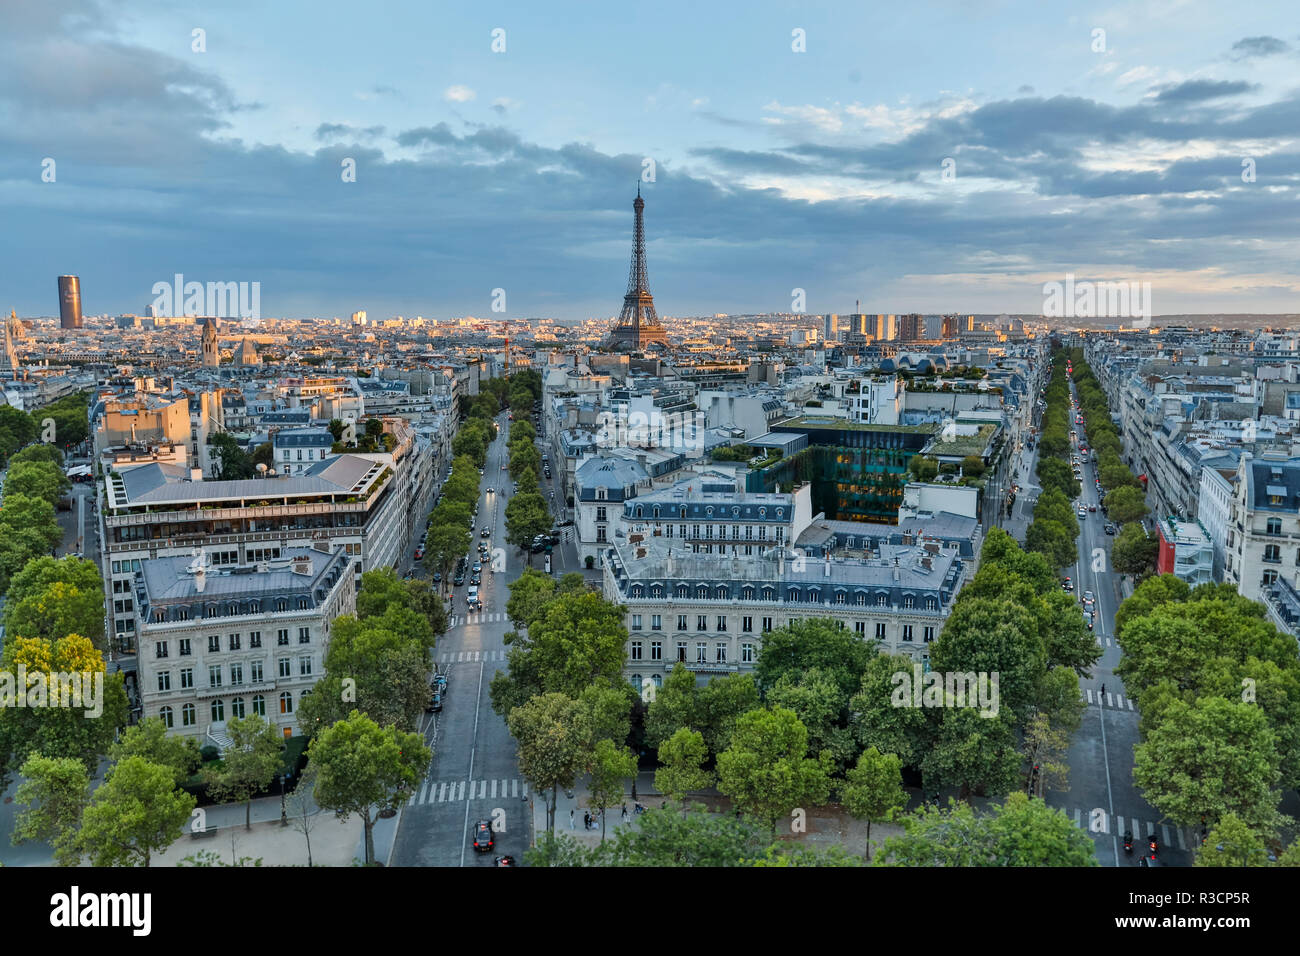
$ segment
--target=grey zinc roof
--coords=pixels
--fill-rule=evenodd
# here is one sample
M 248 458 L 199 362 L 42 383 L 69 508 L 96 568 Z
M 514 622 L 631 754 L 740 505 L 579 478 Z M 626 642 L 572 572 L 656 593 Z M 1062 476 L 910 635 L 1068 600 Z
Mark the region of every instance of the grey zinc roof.
M 337 547 L 330 554 L 310 548 L 287 548 L 282 550 L 282 558 L 266 571 L 253 570 L 249 573 L 230 573 L 226 570 L 209 567 L 204 575 L 204 588 L 200 592 L 196 585 L 196 576 L 186 571 L 193 558 L 183 556 L 151 559 L 140 563 L 148 604 L 175 603 L 187 604 L 196 601 L 222 600 L 312 594 L 321 575 L 325 573 L 343 550 Z M 292 570 L 293 561 L 308 558 L 311 563 L 311 575 L 298 574 Z
M 122 473 L 129 505 L 313 495 L 338 494 L 355 494 L 353 490 L 362 476 L 377 463 L 352 455 L 340 455 L 317 464 L 300 475 L 261 479 L 187 481 L 188 469 L 153 463 Z
M 276 447 L 331 447 L 334 439 L 332 434 L 327 428 L 301 428 L 297 429 L 280 430 L 274 437 L 274 443 Z
M 581 488 L 612 487 L 623 488 L 649 479 L 649 474 L 639 462 L 620 458 L 593 458 L 581 464 L 577 469 L 575 475 L 577 485 Z

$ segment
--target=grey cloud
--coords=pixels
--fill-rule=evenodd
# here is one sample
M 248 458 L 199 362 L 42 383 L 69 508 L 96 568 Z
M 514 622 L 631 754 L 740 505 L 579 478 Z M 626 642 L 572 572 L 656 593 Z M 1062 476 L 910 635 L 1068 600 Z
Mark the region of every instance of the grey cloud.
M 1159 102 L 1191 103 L 1238 95 L 1259 89 L 1258 85 L 1242 81 L 1191 80 L 1178 84 L 1161 88 L 1156 97 Z
M 1229 55 L 1234 59 L 1240 60 L 1254 57 L 1264 57 L 1281 54 L 1289 51 L 1290 47 L 1285 41 L 1271 36 L 1256 36 L 1244 38 L 1233 44 Z

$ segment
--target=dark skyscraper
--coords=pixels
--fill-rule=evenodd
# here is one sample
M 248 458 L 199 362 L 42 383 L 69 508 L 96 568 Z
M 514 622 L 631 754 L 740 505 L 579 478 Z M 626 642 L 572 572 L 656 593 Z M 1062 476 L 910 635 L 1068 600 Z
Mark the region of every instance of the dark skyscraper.
M 78 276 L 65 275 L 58 278 L 60 313 L 60 328 L 65 329 L 74 329 L 81 328 L 83 324 L 82 319 L 80 290 Z
M 617 350 L 640 349 L 652 343 L 667 345 L 666 332 L 657 317 L 652 296 L 648 289 L 643 218 L 644 200 L 640 197 L 639 186 L 634 205 L 635 218 L 633 250 L 629 281 L 622 311 L 608 338 L 608 347 Z

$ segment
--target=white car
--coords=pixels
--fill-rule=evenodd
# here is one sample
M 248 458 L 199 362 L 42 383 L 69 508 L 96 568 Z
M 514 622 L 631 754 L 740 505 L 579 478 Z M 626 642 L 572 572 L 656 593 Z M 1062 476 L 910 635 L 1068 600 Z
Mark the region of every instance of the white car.
M 1086 507 L 1080 506 L 1077 510 L 1077 515 L 1080 517 L 1086 517 L 1088 513 Z

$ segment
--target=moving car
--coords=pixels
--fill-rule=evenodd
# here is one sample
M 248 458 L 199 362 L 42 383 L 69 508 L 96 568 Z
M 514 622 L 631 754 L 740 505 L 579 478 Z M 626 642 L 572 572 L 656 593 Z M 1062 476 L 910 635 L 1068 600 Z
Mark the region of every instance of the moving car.
M 458 587 L 464 585 L 465 581 L 465 575 L 463 571 L 458 571 L 454 578 L 454 586 Z
M 1105 533 L 1108 535 L 1116 535 L 1116 526 L 1112 523 L 1108 522 L 1105 526 Z
M 480 537 L 485 539 L 490 537 L 490 532 L 487 527 L 483 527 L 480 532 Z
M 495 857 L 493 862 L 495 866 L 502 867 L 511 867 L 516 866 L 515 858 L 509 855 L 505 855 Z
M 425 549 L 423 545 L 419 545 L 415 550 L 414 555 L 414 560 L 420 560 L 424 557 Z
M 1089 512 L 1097 512 L 1097 506 L 1095 503 L 1091 503 L 1088 508 Z
M 1081 504 L 1077 509 L 1077 515 L 1080 517 L 1086 517 L 1088 513 L 1087 509 Z
M 480 820 L 475 823 L 473 833 L 473 848 L 478 852 L 487 852 L 493 849 L 494 843 L 491 822 L 484 820 Z
M 482 566 L 480 562 L 476 560 L 471 569 L 474 574 L 479 574 L 482 570 Z

